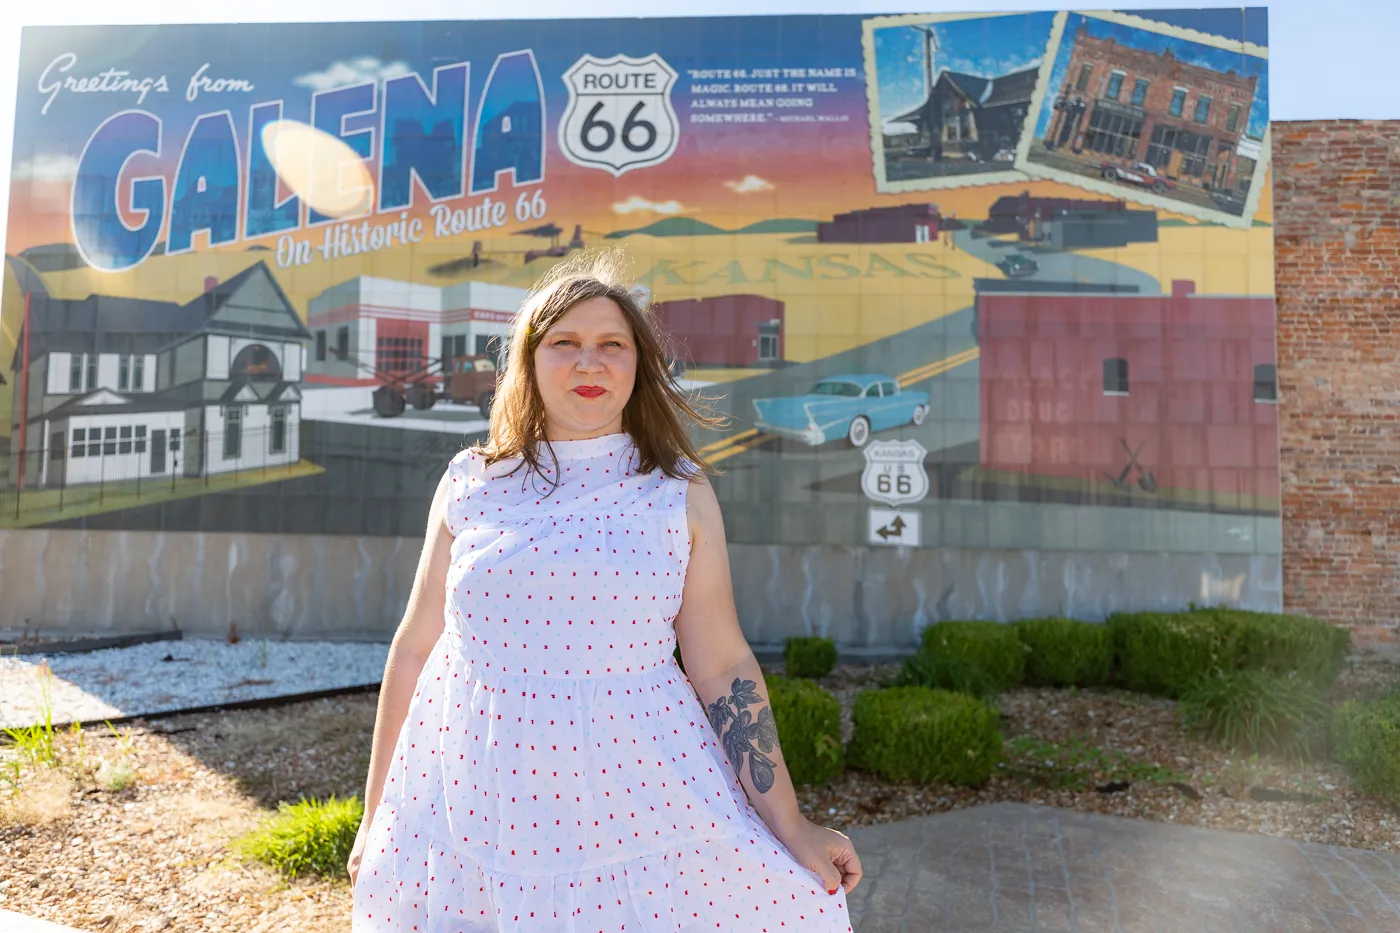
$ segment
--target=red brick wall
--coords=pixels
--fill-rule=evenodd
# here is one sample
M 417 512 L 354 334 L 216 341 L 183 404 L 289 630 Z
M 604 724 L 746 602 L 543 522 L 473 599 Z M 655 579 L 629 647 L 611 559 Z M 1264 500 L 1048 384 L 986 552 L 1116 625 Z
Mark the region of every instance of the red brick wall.
M 1400 121 L 1320 121 L 1273 123 L 1273 148 L 1285 608 L 1352 626 L 1358 644 L 1400 650 Z

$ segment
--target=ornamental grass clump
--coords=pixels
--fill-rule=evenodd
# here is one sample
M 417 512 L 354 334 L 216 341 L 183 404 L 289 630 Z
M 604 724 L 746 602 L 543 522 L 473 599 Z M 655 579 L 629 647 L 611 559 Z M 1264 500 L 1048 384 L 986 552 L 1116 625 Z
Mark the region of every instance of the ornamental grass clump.
M 819 786 L 845 770 L 845 751 L 841 741 L 840 703 L 833 694 L 809 680 L 771 675 L 765 677 L 778 733 L 780 749 L 794 784 Z
M 837 661 L 837 650 L 834 642 L 830 638 L 811 636 L 809 637 L 790 637 L 786 640 L 784 654 L 785 671 L 788 677 L 813 678 L 824 677 L 831 672 Z
M 1025 650 L 1025 682 L 1030 686 L 1059 687 L 1076 686 L 1080 687 L 1101 686 L 1109 682 L 1113 654 L 1111 633 L 1106 625 L 1061 618 L 1026 619 L 1015 624 L 1014 628 Z
M 1345 703 L 1335 711 L 1333 722 L 1333 741 L 1336 758 L 1364 791 L 1381 797 L 1400 807 L 1400 691 L 1378 699 L 1366 701 L 1353 700 Z
M 1331 707 L 1319 689 L 1308 679 L 1296 673 L 1280 677 L 1263 671 L 1246 670 L 1210 674 L 1199 679 L 1182 691 L 1179 708 L 1186 726 L 1199 735 L 1234 752 L 1280 755 L 1295 761 L 1309 760 L 1325 752 L 1330 730 Z
M 268 865 L 289 879 L 309 874 L 330 877 L 347 875 L 346 867 L 364 811 L 362 803 L 357 796 L 338 800 L 334 795 L 323 801 L 312 798 L 294 803 L 280 802 L 277 814 L 262 827 L 235 841 L 234 849 L 242 856 Z
M 985 702 L 963 694 L 920 687 L 895 687 L 862 691 L 855 698 L 853 710 L 853 737 L 847 752 L 850 765 L 895 780 L 977 786 L 987 781 L 1003 756 L 998 712 Z

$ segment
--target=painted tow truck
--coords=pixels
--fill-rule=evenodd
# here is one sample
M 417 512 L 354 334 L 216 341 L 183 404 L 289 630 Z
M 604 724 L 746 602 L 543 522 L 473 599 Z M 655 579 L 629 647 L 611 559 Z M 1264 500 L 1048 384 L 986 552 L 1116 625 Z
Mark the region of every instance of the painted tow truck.
M 1155 167 L 1145 162 L 1136 162 L 1126 166 L 1105 162 L 1100 165 L 1100 174 L 1105 179 L 1139 186 L 1157 193 L 1164 193 L 1174 188 L 1174 181 L 1160 174 Z
M 859 448 L 866 444 L 872 432 L 908 424 L 921 425 L 929 412 L 929 395 L 925 392 L 902 389 L 894 378 L 878 374 L 849 374 L 826 377 L 818 381 L 809 392 L 797 396 L 754 399 L 753 404 L 756 414 L 755 427 L 762 432 L 796 439 L 813 446 L 843 437 L 854 447 Z
M 446 381 L 446 391 L 442 394 L 456 404 L 476 404 L 483 417 L 489 417 L 495 394 L 498 373 L 495 357 L 484 354 L 452 358 Z

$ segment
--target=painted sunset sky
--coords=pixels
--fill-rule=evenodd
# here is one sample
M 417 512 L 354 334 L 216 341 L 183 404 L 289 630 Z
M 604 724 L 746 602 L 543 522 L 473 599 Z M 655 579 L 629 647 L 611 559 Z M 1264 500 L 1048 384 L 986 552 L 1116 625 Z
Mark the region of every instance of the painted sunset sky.
M 281 98 L 286 119 L 309 121 L 313 91 L 416 72 L 430 83 L 434 66 L 470 61 L 468 131 L 474 126 L 483 87 L 497 54 L 533 50 L 544 84 L 546 108 L 545 188 L 551 221 L 603 231 L 635 228 L 679 213 L 725 226 L 781 216 L 817 218 L 834 209 L 848 209 L 853 188 L 873 194 L 859 17 L 763 17 L 750 20 L 620 21 L 193 26 L 26 30 L 21 63 L 9 250 L 68 240 L 67 197 L 79 154 L 92 129 L 121 109 L 140 106 L 163 120 L 163 157 L 135 157 L 123 178 L 160 173 L 172 179 L 186 132 L 197 115 L 229 109 L 242 147 L 247 147 L 249 106 Z M 667 162 L 614 177 L 605 171 L 577 167 L 562 156 L 554 130 L 570 100 L 562 75 L 582 54 L 643 56 L 656 52 L 679 73 L 671 98 L 680 123 L 680 144 Z M 845 122 L 767 124 L 760 132 L 746 124 L 691 124 L 691 68 L 851 68 L 856 76 L 830 80 L 836 92 L 810 94 L 817 106 L 803 112 Z M 133 94 L 58 92 L 43 114 L 47 96 L 36 90 L 45 67 L 63 52 L 78 56 L 73 74 L 97 74 L 114 67 L 138 76 L 168 74 L 170 90 L 137 103 Z M 255 85 L 252 93 L 203 94 L 193 104 L 184 98 L 188 76 L 210 61 L 208 74 L 245 79 Z M 346 132 L 378 126 L 378 113 L 345 121 Z
M 497 55 L 529 48 L 538 63 L 545 94 L 547 220 L 569 231 L 579 223 L 590 237 L 683 215 L 727 230 L 774 218 L 825 220 L 838 212 L 900 202 L 932 201 L 970 217 L 994 192 L 974 189 L 877 195 L 874 186 L 861 36 L 863 16 L 757 16 L 731 18 L 93 27 L 29 27 L 22 33 L 8 252 L 72 240 L 68 208 L 73 173 L 88 137 L 104 120 L 124 109 L 141 107 L 162 120 L 162 156 L 139 156 L 128 162 L 123 180 L 159 173 L 172 180 L 187 131 L 198 115 L 228 109 L 245 154 L 251 105 L 282 99 L 284 119 L 309 120 L 313 92 L 415 72 L 430 83 L 434 66 L 469 61 L 468 146 L 485 82 Z M 680 144 L 667 162 L 620 175 L 575 165 L 562 156 L 555 131 L 570 99 L 562 76 L 582 55 L 646 57 L 657 52 L 679 73 L 671 98 L 680 123 Z M 699 99 L 691 85 L 720 82 L 691 72 L 735 69 L 840 68 L 843 78 L 819 78 L 835 90 L 793 93 L 814 99 L 815 107 L 800 111 L 825 122 L 772 122 L 763 125 L 689 123 Z M 940 45 L 936 67 L 991 77 L 1028 66 L 1043 57 L 1052 13 L 1037 13 L 937 23 Z M 877 61 L 893 66 L 888 87 L 880 64 L 882 117 L 922 99 L 922 47 L 918 32 L 904 27 L 877 32 Z M 168 75 L 168 91 L 147 94 L 59 91 L 51 98 L 39 90 L 46 68 L 65 53 L 77 58 L 67 76 L 86 77 L 119 68 L 135 78 Z M 1242 27 L 1239 9 L 1160 13 L 1161 18 L 1223 36 Z M 252 85 L 249 92 L 202 92 L 194 102 L 185 99 L 188 80 L 208 62 L 207 76 L 240 79 Z M 1260 64 L 1260 91 L 1251 120 L 1251 133 L 1267 115 L 1266 69 Z M 1178 53 L 1199 49 L 1213 65 L 1227 53 L 1171 39 Z M 346 131 L 379 126 L 377 114 L 345 120 Z M 1263 26 L 1262 10 L 1242 19 L 1254 42 Z M 271 236 L 221 247 L 234 250 L 275 242 Z M 426 214 L 428 199 L 419 192 L 414 213 Z M 470 206 L 481 198 L 468 194 L 456 204 Z M 492 236 L 529 226 L 513 222 Z M 514 198 L 507 174 L 501 194 Z M 736 92 L 735 97 L 772 95 Z
M 1268 63 L 1266 59 L 1244 53 L 1242 49 L 1232 50 L 1212 46 L 1071 12 L 1068 16 L 1050 78 L 1047 99 L 1052 99 L 1063 84 L 1073 51 L 1075 37 L 1082 29 L 1095 38 L 1116 40 L 1120 45 L 1156 54 L 1169 51 L 1180 61 L 1221 73 L 1230 71 L 1247 76 L 1256 76 L 1258 80 L 1247 126 L 1247 134 L 1256 139 L 1261 139 L 1268 123 Z M 1042 108 L 1035 132 L 1036 137 L 1044 136 L 1053 115 L 1052 109 Z
M 1055 16 L 1052 12 L 1019 15 L 982 17 L 949 21 L 935 21 L 914 26 L 900 25 L 873 30 L 881 121 L 886 122 L 920 105 L 926 98 L 923 27 L 931 29 L 938 40 L 933 65 L 934 78 L 944 71 L 993 79 L 1037 65 L 1043 60 Z

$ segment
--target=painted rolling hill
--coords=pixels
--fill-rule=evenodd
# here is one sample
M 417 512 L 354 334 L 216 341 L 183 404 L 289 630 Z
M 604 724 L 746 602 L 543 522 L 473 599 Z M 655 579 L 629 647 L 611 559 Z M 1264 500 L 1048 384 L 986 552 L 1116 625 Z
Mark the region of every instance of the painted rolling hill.
M 636 235 L 644 235 L 656 237 L 761 234 L 810 234 L 816 231 L 817 221 L 779 218 L 760 221 L 735 230 L 726 230 L 693 218 L 683 217 L 673 217 L 664 219 L 640 228 L 612 232 L 605 236 L 609 239 L 618 239 Z

